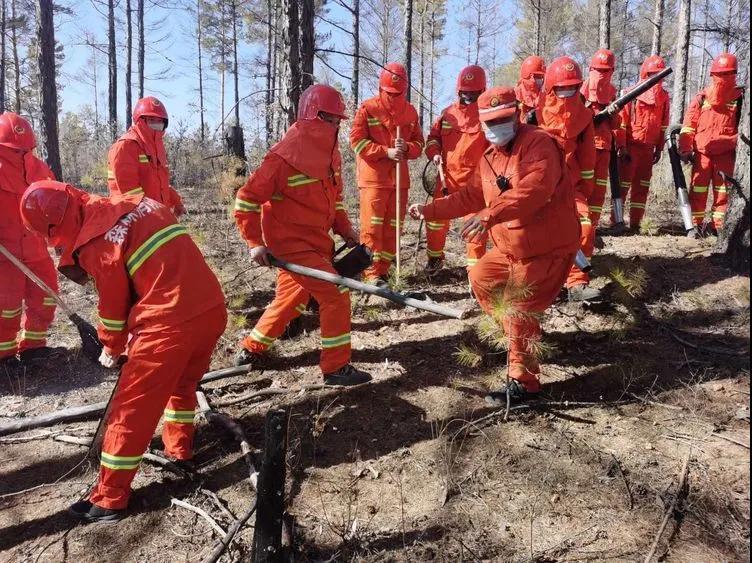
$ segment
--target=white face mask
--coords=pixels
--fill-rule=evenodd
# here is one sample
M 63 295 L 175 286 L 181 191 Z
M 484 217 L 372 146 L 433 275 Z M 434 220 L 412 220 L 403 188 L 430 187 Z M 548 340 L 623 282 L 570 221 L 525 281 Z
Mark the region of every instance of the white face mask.
M 517 124 L 516 120 L 511 121 L 491 126 L 487 126 L 484 122 L 483 127 L 484 133 L 488 141 L 493 144 L 499 146 L 504 146 L 512 140 L 516 134 Z
M 156 131 L 164 131 L 165 129 L 165 125 L 163 121 L 159 121 L 161 122 L 147 122 L 148 127 L 153 130 Z
M 536 77 L 534 80 L 535 83 L 537 88 L 542 88 L 544 81 L 544 80 L 545 79 Z
M 569 98 L 573 96 L 577 93 L 577 88 L 575 87 L 576 88 L 566 89 L 555 89 L 555 93 L 557 97 L 562 98 Z

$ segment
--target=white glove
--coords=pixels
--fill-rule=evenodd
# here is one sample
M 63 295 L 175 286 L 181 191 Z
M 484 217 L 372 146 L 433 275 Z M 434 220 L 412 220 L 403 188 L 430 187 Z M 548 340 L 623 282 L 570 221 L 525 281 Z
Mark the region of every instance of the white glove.
M 104 348 L 101 353 L 99 358 L 99 362 L 103 367 L 108 368 L 112 368 L 116 365 L 117 361 L 117 357 L 110 356 Z
M 250 255 L 251 259 L 259 265 L 264 266 L 271 266 L 268 249 L 264 246 L 258 246 L 250 249 Z

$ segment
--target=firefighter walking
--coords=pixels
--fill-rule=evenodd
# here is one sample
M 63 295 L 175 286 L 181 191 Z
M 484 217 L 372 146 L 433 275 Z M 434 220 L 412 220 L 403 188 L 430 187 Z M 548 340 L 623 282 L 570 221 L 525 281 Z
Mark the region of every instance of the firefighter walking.
M 433 197 L 437 199 L 455 192 L 467 184 L 488 144 L 479 122 L 477 99 L 486 88 L 486 73 L 480 66 L 472 65 L 462 69 L 457 79 L 456 89 L 458 100 L 450 106 L 444 109 L 432 126 L 426 142 L 425 155 L 438 167 L 443 167 L 446 186 L 438 177 Z M 441 268 L 444 260 L 444 249 L 450 225 L 449 221 L 435 220 L 426 223 L 428 271 L 433 272 Z M 487 236 L 466 245 L 467 267 L 472 268 L 486 252 Z
M 545 62 L 540 56 L 532 55 L 524 59 L 521 65 L 518 83 L 515 87 L 515 92 L 520 110 L 520 117 L 522 122 L 528 123 L 532 122 L 534 113 L 539 104 L 539 101 L 543 87 L 546 70 Z

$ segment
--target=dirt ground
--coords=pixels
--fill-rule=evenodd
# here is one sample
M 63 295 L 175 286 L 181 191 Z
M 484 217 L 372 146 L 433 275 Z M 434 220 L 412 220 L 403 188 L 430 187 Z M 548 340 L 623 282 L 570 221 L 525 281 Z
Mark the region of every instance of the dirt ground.
M 502 412 L 485 405 L 484 393 L 503 379 L 504 354 L 489 348 L 475 330 L 482 317 L 468 292 L 461 242 L 451 235 L 446 269 L 431 281 L 424 275 L 425 253 L 414 256 L 416 222 L 408 222 L 404 256 L 409 286 L 448 306 L 472 311 L 466 321 L 451 320 L 353 295 L 353 362 L 375 375 L 373 383 L 353 389 L 296 392 L 220 409 L 239 421 L 256 448 L 263 444 L 263 416 L 273 406 L 289 411 L 288 495 L 296 561 L 643 561 L 667 512 L 671 515 L 655 555 L 671 562 L 748 561 L 750 512 L 749 437 L 749 278 L 732 275 L 711 256 L 712 241 L 690 241 L 677 234 L 672 203 L 652 200 L 649 234 L 605 239 L 593 265 L 610 303 L 593 308 L 557 303 L 544 317 L 546 349 L 543 397 L 530 408 L 512 410 L 504 423 Z M 135 481 L 130 517 L 117 525 L 77 526 L 65 512 L 95 480 L 96 468 L 80 461 L 86 449 L 52 440 L 56 434 L 91 436 L 97 422 L 82 422 L 0 438 L 0 561 L 202 561 L 219 537 L 202 518 L 170 502 L 179 498 L 206 510 L 223 529 L 253 501 L 246 467 L 234 441 L 224 430 L 199 419 L 196 448 L 199 479 L 186 480 L 145 462 Z M 192 204 L 186 223 L 224 284 L 231 317 L 213 362 L 216 369 L 230 365 L 239 335 L 251 328 L 273 295 L 273 272 L 252 267 L 224 205 L 211 194 L 194 188 L 184 198 Z M 76 333 L 59 315 L 50 343 L 71 348 L 64 360 L 14 376 L 0 372 L 0 422 L 107 399 L 116 377 L 79 355 Z M 319 382 L 316 315 L 305 314 L 303 335 L 276 343 L 271 369 L 204 385 L 210 401 L 268 387 L 293 389 Z M 238 536 L 223 561 L 248 559 L 254 520 Z M 63 286 L 73 306 L 91 315 L 95 301 L 92 290 Z M 455 355 L 461 347 L 481 362 L 468 368 Z M 688 457 L 687 490 L 677 487 Z

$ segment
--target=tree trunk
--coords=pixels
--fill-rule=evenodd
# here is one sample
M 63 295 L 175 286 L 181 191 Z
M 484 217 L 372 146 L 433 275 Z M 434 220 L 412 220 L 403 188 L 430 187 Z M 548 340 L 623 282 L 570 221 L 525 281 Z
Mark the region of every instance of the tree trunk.
M 132 69 L 132 17 L 131 0 L 126 0 L 125 8 L 126 16 L 126 58 L 125 81 L 125 112 L 126 128 L 130 127 L 132 123 L 132 87 L 131 83 Z
M 611 29 L 611 0 L 601 0 L 599 6 L 599 44 L 600 48 L 610 49 Z
M 108 77 L 109 81 L 108 86 L 108 108 L 109 112 L 108 117 L 111 139 L 114 141 L 117 137 L 117 61 L 115 31 L 114 0 L 108 0 Z
M 5 0 L 0 0 L 0 115 L 5 111 L 6 99 L 6 9 Z
M 436 7 L 435 3 L 432 3 L 430 33 L 430 58 L 429 56 L 430 66 L 429 93 L 429 123 L 433 124 L 434 118 L 433 110 L 435 77 L 435 54 L 436 32 Z
M 13 59 L 14 83 L 14 113 L 21 114 L 21 92 L 20 77 L 21 73 L 20 66 L 20 61 L 18 49 L 18 38 L 17 25 L 11 25 L 11 44 Z M 16 0 L 11 0 L 11 18 L 13 22 L 17 22 L 16 4 Z
M 201 8 L 201 0 L 196 0 L 197 28 L 198 66 L 199 92 L 199 106 L 200 128 L 200 140 L 202 144 L 205 140 L 205 115 L 204 100 L 203 77 L 202 44 L 203 35 L 202 31 Z
M 313 84 L 314 56 L 315 50 L 315 40 L 314 21 L 315 11 L 314 0 L 302 0 L 301 5 L 300 23 L 301 43 L 301 84 L 300 88 L 301 92 Z
M 53 13 L 53 0 L 38 0 L 36 8 L 38 51 L 38 64 L 40 76 L 41 103 L 42 117 L 42 135 L 44 139 L 47 156 L 47 162 L 58 181 L 62 179 L 62 171 L 60 159 L 58 135 L 58 115 L 55 55 L 55 43 Z
M 419 71 L 419 106 L 418 110 L 419 122 L 421 129 L 423 128 L 425 106 L 423 93 L 425 86 L 425 17 L 427 8 L 428 0 L 423 0 L 422 8 L 420 12 L 419 33 L 419 50 L 420 54 Z
M 734 13 L 734 0 L 726 0 L 726 25 L 724 26 L 723 35 L 724 51 L 729 53 L 731 45 L 731 31 L 733 23 Z
M 267 21 L 266 21 L 267 35 L 266 81 L 265 104 L 265 139 L 267 148 L 271 147 L 271 142 L 273 131 L 273 109 L 272 105 L 273 101 L 274 77 L 273 72 L 273 9 L 272 0 L 267 0 L 266 4 L 267 8 Z
M 232 0 L 230 4 L 232 27 L 233 66 L 234 105 L 235 126 L 240 126 L 239 82 L 238 67 L 238 48 L 237 25 L 237 11 L 236 0 Z
M 735 168 L 735 179 L 738 185 L 730 185 L 726 182 L 729 193 L 729 202 L 726 214 L 724 227 L 720 231 L 717 243 L 714 251 L 724 256 L 729 266 L 737 272 L 748 274 L 750 262 L 750 151 L 750 106 L 749 95 L 745 95 L 743 104 L 742 117 L 740 125 Z M 750 92 L 750 76 L 747 72 L 746 92 Z
M 353 19 L 353 65 L 351 85 L 351 93 L 353 100 L 354 107 L 358 108 L 359 102 L 359 79 L 360 57 L 360 0 L 353 0 L 353 7 L 352 11 Z
M 535 41 L 535 54 L 539 56 L 541 55 L 542 46 L 541 43 L 542 34 L 541 25 L 541 4 L 542 0 L 538 0 L 537 3 L 533 1 L 533 7 L 535 14 L 535 23 L 534 27 Z
M 299 50 L 300 42 L 299 32 L 300 28 L 298 4 L 298 0 L 285 0 L 285 23 L 283 39 L 284 43 L 284 67 L 286 71 L 286 99 L 287 123 L 288 127 L 292 125 L 296 119 L 297 108 L 300 96 L 301 79 L 300 72 L 300 54 Z
M 413 0 L 405 0 L 404 25 L 404 37 L 405 53 L 404 58 L 407 75 L 408 88 L 406 97 L 408 101 L 411 99 L 411 87 L 410 89 L 412 70 L 412 31 L 413 9 Z
M 656 55 L 661 55 L 663 24 L 665 0 L 655 0 L 654 9 L 653 22 L 654 26 L 652 39 L 651 54 Z
M 691 0 L 681 0 L 679 10 L 679 18 L 675 56 L 674 83 L 672 96 L 671 123 L 677 123 L 681 122 L 684 114 L 687 90 L 688 68 L 688 60 L 690 45 L 691 5 Z
M 139 98 L 144 98 L 145 64 L 145 27 L 144 4 L 144 0 L 138 0 L 137 7 L 137 14 L 139 34 L 138 43 L 138 66 Z
M 476 23 L 475 48 L 475 55 L 474 64 L 478 65 L 481 45 L 481 31 L 482 19 L 481 14 L 482 4 L 479 2 L 477 5 L 476 19 Z

